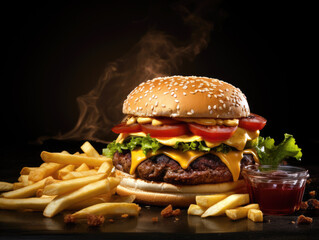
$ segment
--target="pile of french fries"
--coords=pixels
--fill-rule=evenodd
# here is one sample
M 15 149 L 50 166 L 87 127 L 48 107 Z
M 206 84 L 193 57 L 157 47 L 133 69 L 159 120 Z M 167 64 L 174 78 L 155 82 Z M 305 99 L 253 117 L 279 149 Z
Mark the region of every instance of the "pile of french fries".
M 0 197 L 0 209 L 25 210 L 43 211 L 44 217 L 52 217 L 64 210 L 70 210 L 77 211 L 71 214 L 73 219 L 80 219 L 85 218 L 89 215 L 111 215 L 109 216 L 119 215 L 138 216 L 140 209 L 138 205 L 133 203 L 135 196 L 119 196 L 115 195 L 117 185 L 118 185 L 121 179 L 114 177 L 113 163 L 111 159 L 100 155 L 89 142 L 85 142 L 81 147 L 83 153 L 79 153 L 71 154 L 65 151 L 59 153 L 55 153 L 43 151 L 41 157 L 44 163 L 38 167 L 23 167 L 17 183 L 0 182 L 0 191 L 3 192 Z
M 212 216 L 216 216 L 227 215 L 231 220 L 236 220 L 249 217 L 248 218 L 255 222 L 263 222 L 263 213 L 259 209 L 259 204 L 249 204 L 249 194 L 239 194 L 223 193 L 225 194 L 220 194 L 206 195 L 196 196 L 196 204 L 191 204 L 188 209 L 188 214 L 200 216 L 204 218 Z

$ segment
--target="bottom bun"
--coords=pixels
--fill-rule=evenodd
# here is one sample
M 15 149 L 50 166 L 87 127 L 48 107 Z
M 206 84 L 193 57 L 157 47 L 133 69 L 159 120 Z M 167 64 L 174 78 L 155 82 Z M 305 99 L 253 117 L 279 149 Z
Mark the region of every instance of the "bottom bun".
M 122 172 L 116 169 L 116 175 L 122 179 L 120 183 L 117 188 L 117 194 L 124 196 L 131 195 L 135 195 L 136 197 L 135 201 L 139 203 L 151 205 L 164 206 L 171 204 L 174 206 L 183 207 L 188 207 L 190 204 L 195 203 L 196 196 L 200 195 L 204 195 L 222 193 L 246 193 L 247 191 L 244 180 L 239 180 L 235 182 L 229 182 L 214 184 L 186 185 L 177 185 L 166 183 L 161 183 L 143 180 L 134 178 L 134 176 Z

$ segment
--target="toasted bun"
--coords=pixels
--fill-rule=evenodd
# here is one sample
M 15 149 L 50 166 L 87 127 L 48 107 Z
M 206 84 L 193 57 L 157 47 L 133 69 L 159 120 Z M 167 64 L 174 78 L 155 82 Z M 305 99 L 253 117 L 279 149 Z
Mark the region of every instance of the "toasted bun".
M 135 178 L 131 175 L 124 173 L 116 169 L 116 175 L 122 179 L 117 189 L 117 193 L 122 196 L 131 195 L 136 195 L 136 202 L 145 204 L 161 206 L 165 206 L 171 203 L 173 206 L 186 207 L 195 202 L 195 197 L 199 195 L 204 195 L 217 193 L 236 192 L 246 192 L 245 182 L 241 180 L 234 182 L 228 182 L 216 184 L 207 184 L 184 186 L 179 186 L 167 183 L 161 183 L 153 182 Z
M 214 118 L 240 118 L 249 116 L 250 112 L 248 103 L 246 97 L 239 89 L 228 83 L 215 79 L 204 77 L 186 76 L 173 76 L 171 77 L 156 78 L 142 83 L 133 90 L 128 96 L 123 105 L 123 113 L 129 115 L 152 117 L 161 117 Z

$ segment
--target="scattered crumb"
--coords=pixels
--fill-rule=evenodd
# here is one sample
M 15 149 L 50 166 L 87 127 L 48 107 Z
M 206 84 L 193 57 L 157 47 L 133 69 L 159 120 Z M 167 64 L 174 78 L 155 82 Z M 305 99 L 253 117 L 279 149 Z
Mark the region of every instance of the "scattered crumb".
M 315 197 L 316 193 L 316 191 L 312 190 L 314 191 L 310 191 L 309 194 L 311 197 Z
M 121 216 L 122 218 L 126 218 L 130 215 L 126 214 L 122 214 Z
M 307 210 L 308 206 L 308 202 L 307 201 L 305 202 L 301 202 L 300 209 L 301 210 Z
M 315 199 L 310 199 L 307 201 L 308 207 L 308 209 L 319 209 L 319 200 Z
M 64 223 L 75 223 L 75 218 L 71 215 L 73 214 L 67 214 L 69 215 L 65 215 L 64 218 Z
M 300 215 L 297 220 L 297 223 L 298 225 L 303 224 L 308 225 L 312 223 L 313 219 L 309 217 L 303 216 L 305 215 Z
M 114 218 L 113 220 L 112 218 L 108 220 L 111 224 L 112 223 L 114 222 Z
M 296 222 L 295 221 L 291 221 L 291 224 L 295 224 Z
M 310 179 L 309 178 L 306 182 L 307 185 L 308 183 L 308 185 L 313 181 Z
M 175 217 L 180 215 L 181 214 L 181 210 L 179 209 L 175 209 L 174 211 L 171 204 L 168 205 L 168 206 L 161 211 L 161 216 L 165 218 L 168 217 L 175 216 Z
M 105 220 L 104 216 L 100 215 L 101 216 L 93 215 L 88 215 L 87 218 L 87 223 L 89 226 L 93 226 L 93 227 L 102 225 L 103 224 Z
M 172 211 L 172 215 L 175 216 L 179 216 L 181 214 L 181 210 L 180 209 L 176 209 Z
M 158 217 L 152 217 L 152 221 L 153 223 L 157 223 L 158 221 Z
M 164 217 L 168 217 L 172 216 L 173 208 L 172 210 L 172 205 L 171 204 L 169 205 L 161 211 L 161 216 Z

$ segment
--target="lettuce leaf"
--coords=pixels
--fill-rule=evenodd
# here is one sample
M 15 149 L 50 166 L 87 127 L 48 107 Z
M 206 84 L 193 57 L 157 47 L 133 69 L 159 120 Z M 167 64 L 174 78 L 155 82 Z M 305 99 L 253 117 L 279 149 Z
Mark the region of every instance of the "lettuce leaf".
M 286 133 L 284 136 L 284 140 L 279 144 L 275 146 L 275 141 L 273 138 L 267 137 L 266 138 L 260 137 L 258 139 L 255 143 L 254 147 L 259 157 L 260 163 L 266 165 L 278 165 L 285 159 L 289 157 L 293 157 L 297 159 L 297 160 L 301 160 L 302 154 L 301 149 L 298 147 L 294 138 L 292 135 Z
M 125 143 L 116 143 L 114 140 L 112 143 L 108 144 L 107 148 L 103 149 L 103 154 L 104 156 L 112 158 L 116 151 L 117 152 L 122 153 L 123 150 L 129 150 L 131 151 L 139 147 L 142 149 L 144 154 L 145 154 L 146 156 L 149 151 L 155 152 L 160 148 L 164 146 L 156 140 L 157 139 L 151 138 L 149 135 L 145 137 L 132 137 L 128 139 L 130 140 L 123 142 Z
M 114 141 L 108 144 L 107 148 L 103 149 L 103 155 L 112 158 L 116 152 L 122 153 L 124 149 L 125 150 L 129 150 L 131 151 L 137 148 L 141 147 L 141 148 L 146 156 L 149 151 L 155 152 L 159 149 L 164 146 L 156 140 L 157 139 L 152 138 L 148 135 L 147 137 L 131 137 L 127 139 L 122 143 L 117 143 Z M 177 142 L 173 147 L 174 149 L 178 149 L 185 152 L 190 150 L 206 152 L 213 151 L 227 153 L 233 150 L 233 148 L 225 144 L 220 144 L 219 146 L 212 148 L 207 147 L 204 141 L 195 141 L 191 142 Z

